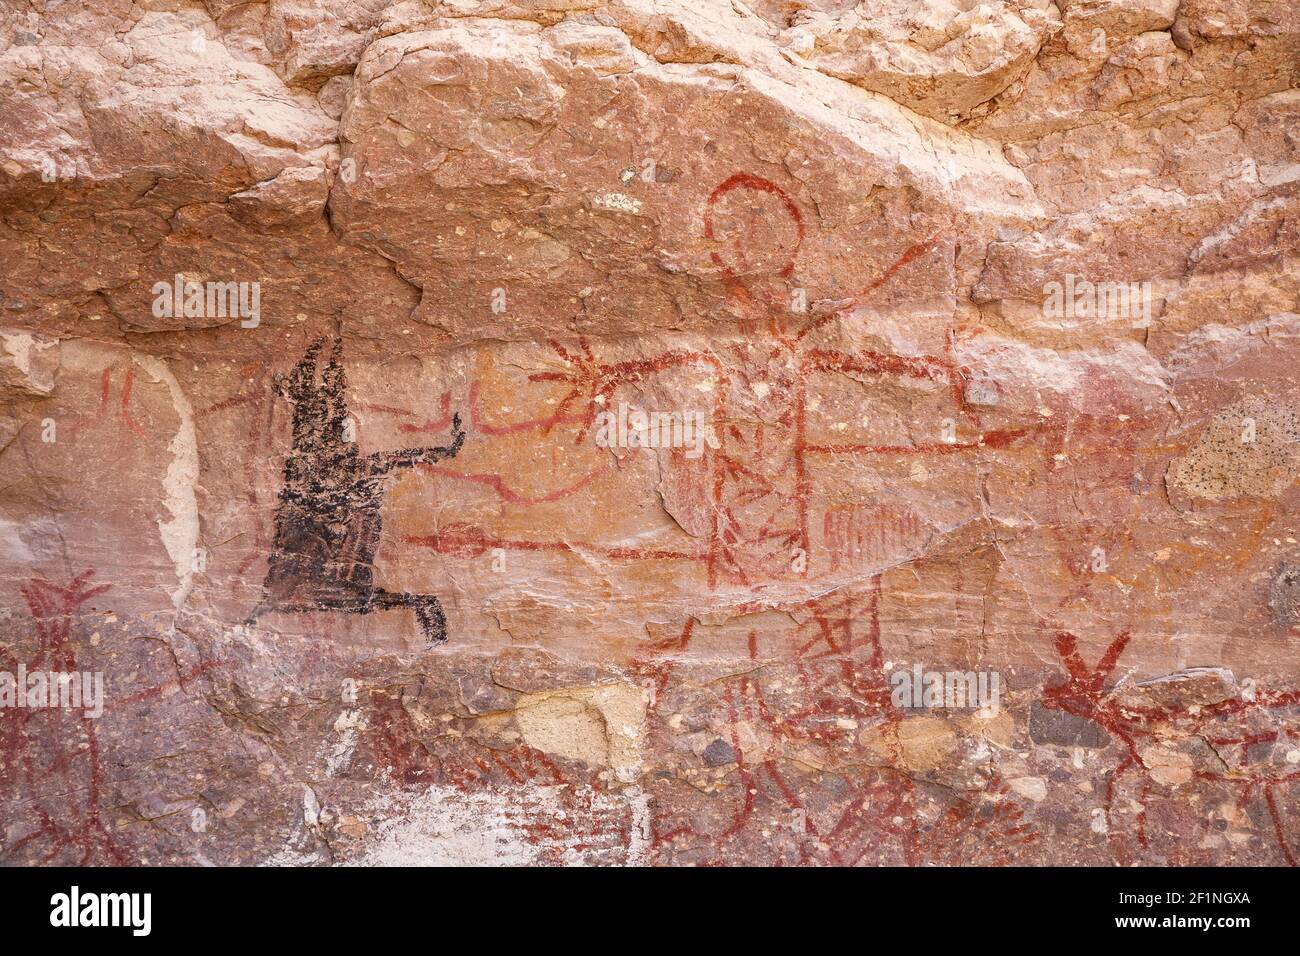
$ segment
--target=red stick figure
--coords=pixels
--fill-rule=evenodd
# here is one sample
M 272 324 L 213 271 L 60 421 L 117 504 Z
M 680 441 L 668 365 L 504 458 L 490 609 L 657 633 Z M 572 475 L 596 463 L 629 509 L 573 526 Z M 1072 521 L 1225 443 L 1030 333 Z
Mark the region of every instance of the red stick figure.
M 85 712 L 47 708 L 0 708 L 0 754 L 6 769 L 2 779 L 15 791 L 0 804 L 0 831 L 9 842 L 4 848 L 5 858 L 80 865 L 127 862 L 101 819 L 100 796 L 104 777 L 95 722 Z M 89 586 L 94 570 L 86 570 L 64 588 L 37 577 L 20 589 L 35 620 L 37 652 L 25 665 L 29 673 L 42 670 L 69 673 L 78 672 L 77 659 L 70 638 L 73 617 L 82 604 L 110 589 L 110 585 Z M 18 669 L 18 659 L 0 651 L 0 660 L 11 674 Z

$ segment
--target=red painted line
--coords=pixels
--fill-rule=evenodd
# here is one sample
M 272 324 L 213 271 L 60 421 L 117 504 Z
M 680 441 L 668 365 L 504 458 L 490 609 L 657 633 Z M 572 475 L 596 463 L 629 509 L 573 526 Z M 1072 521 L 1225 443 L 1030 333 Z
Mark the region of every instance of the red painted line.
M 262 396 L 244 395 L 236 395 L 216 403 L 196 412 L 194 416 L 199 417 L 248 404 L 259 400 Z
M 129 406 L 134 380 L 134 368 L 129 368 L 126 374 L 120 404 L 120 416 L 123 423 L 140 437 L 147 437 L 147 431 L 131 417 Z
M 809 453 L 826 454 L 896 454 L 901 455 L 925 453 L 944 454 L 985 448 L 992 449 L 1003 449 L 1016 439 L 1042 431 L 1038 426 L 1025 428 L 996 430 L 984 433 L 979 440 L 949 443 L 939 442 L 910 445 L 874 445 L 864 444 L 808 445 L 804 450 Z
M 480 383 L 476 379 L 470 386 L 469 398 L 471 422 L 475 431 L 490 436 L 499 436 L 539 430 L 548 431 L 557 424 L 585 424 L 587 420 L 585 416 L 565 416 L 563 404 L 553 415 L 500 425 L 490 424 L 483 420 L 479 409 L 480 399 Z M 529 380 L 540 380 L 531 375 Z
M 851 355 L 827 349 L 813 349 L 807 353 L 804 364 L 806 369 L 818 371 L 844 372 L 862 374 L 892 374 L 936 381 L 947 381 L 954 371 L 952 365 L 945 360 L 929 357 L 910 358 L 867 350 Z
M 878 288 L 889 280 L 906 265 L 921 255 L 930 250 L 939 239 L 941 234 L 937 232 L 928 238 L 908 248 L 881 276 L 865 287 L 857 294 L 861 297 Z
M 211 661 L 194 667 L 174 681 L 169 681 L 114 702 L 104 709 L 113 710 L 136 703 L 161 698 L 165 692 L 176 690 L 184 690 L 188 684 L 205 672 L 228 665 L 229 661 Z
M 554 502 L 570 496 L 580 491 L 603 474 L 607 470 L 602 468 L 595 469 L 572 485 L 540 496 L 533 496 L 522 494 L 510 488 L 499 474 L 491 473 L 462 473 L 444 467 L 421 463 L 420 468 L 431 474 L 490 487 L 505 501 L 516 504 L 533 505 Z
M 783 203 L 795 226 L 797 238 L 787 263 L 778 273 L 783 276 L 789 276 L 793 271 L 794 262 L 805 236 L 805 226 L 799 209 L 784 190 L 771 181 L 750 173 L 740 172 L 734 174 L 715 188 L 706 201 L 704 234 L 707 239 L 717 241 L 714 234 L 713 213 L 714 207 L 723 196 L 735 189 L 746 188 L 774 195 Z M 716 252 L 712 252 L 711 257 L 729 279 L 734 277 L 734 273 L 722 260 Z M 737 255 L 741 262 L 745 261 L 744 248 L 737 239 Z
M 402 537 L 404 543 L 430 548 L 441 553 L 460 554 L 475 557 L 493 549 L 534 552 L 595 553 L 612 560 L 668 560 L 705 561 L 705 555 L 666 549 L 653 549 L 630 547 L 614 547 L 581 542 L 541 541 L 492 537 L 477 528 L 456 526 L 432 535 L 406 535 Z

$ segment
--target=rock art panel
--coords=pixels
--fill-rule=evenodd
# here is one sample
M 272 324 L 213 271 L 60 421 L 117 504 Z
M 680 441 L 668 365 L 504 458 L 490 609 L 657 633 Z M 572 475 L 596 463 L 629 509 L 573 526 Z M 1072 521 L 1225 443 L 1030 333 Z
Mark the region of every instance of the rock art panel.
M 1300 551 L 1295 362 L 1300 350 L 1297 58 L 1300 26 L 1294 3 L 1225 0 L 983 3 L 457 2 L 93 4 L 79 1 L 0 14 L 0 863 L 92 865 L 1294 865 L 1300 850 Z

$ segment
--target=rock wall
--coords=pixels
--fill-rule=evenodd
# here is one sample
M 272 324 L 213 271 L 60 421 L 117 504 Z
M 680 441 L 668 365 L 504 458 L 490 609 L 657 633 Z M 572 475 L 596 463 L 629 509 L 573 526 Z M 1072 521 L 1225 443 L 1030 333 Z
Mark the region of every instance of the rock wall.
M 1294 864 L 1300 851 L 1300 495 L 1300 6 L 1285 0 L 474 0 L 34 0 L 4 4 L 0 34 L 0 668 L 0 854 L 11 863 Z M 102 675 L 102 713 L 35 702 L 19 671 Z

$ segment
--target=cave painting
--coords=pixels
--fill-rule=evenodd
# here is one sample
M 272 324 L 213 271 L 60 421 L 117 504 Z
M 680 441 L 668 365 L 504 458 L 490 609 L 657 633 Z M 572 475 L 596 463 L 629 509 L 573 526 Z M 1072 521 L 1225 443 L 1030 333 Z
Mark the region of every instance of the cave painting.
M 356 614 L 395 608 L 413 608 L 428 647 L 447 640 L 446 618 L 437 596 L 390 591 L 375 585 L 373 564 L 382 528 L 382 507 L 386 481 L 396 470 L 456 457 L 466 438 L 458 414 L 451 418 L 452 441 L 442 447 L 418 447 L 362 455 L 354 438 L 346 400 L 346 375 L 340 362 L 342 343 L 337 337 L 317 383 L 317 361 L 324 340 L 315 340 L 289 375 L 277 378 L 275 391 L 293 405 L 292 449 L 284 465 L 284 480 L 276 510 L 274 540 L 260 601 L 248 617 L 248 625 L 269 612 L 341 611 Z
M 850 352 L 814 344 L 815 334 L 926 255 L 944 251 L 942 230 L 911 244 L 872 282 L 828 312 L 815 315 L 791 309 L 791 282 L 807 229 L 798 205 L 775 182 L 739 171 L 715 186 L 703 205 L 703 236 L 718 247 L 710 254 L 725 283 L 728 303 L 740 317 L 741 338 L 721 337 L 705 349 L 673 348 L 652 355 L 618 359 L 599 356 L 584 336 L 573 342 L 548 341 L 563 368 L 529 374 L 529 382 L 552 382 L 561 387 L 552 415 L 515 426 L 547 433 L 557 424 L 578 424 L 573 444 L 583 444 L 597 427 L 596 417 L 601 407 L 617 407 L 621 389 L 632 389 L 678 370 L 693 369 L 703 375 L 720 446 L 701 457 L 699 466 L 675 456 L 669 472 L 698 498 L 695 509 L 708 525 L 699 531 L 703 546 L 689 553 L 622 547 L 606 550 L 607 557 L 620 560 L 690 560 L 703 564 L 710 591 L 730 584 L 763 591 L 772 583 L 808 579 L 814 476 L 821 460 L 851 456 L 973 453 L 1031 442 L 1047 425 L 985 431 L 964 395 L 969 371 L 958 363 L 951 338 L 943 355 L 901 356 L 863 349 Z M 836 373 L 937 383 L 951 396 L 953 415 L 969 421 L 977 433 L 953 440 L 890 445 L 818 443 L 808 430 L 809 410 L 817 407 L 817 377 Z M 476 528 L 443 528 L 436 534 L 406 536 L 403 541 L 444 553 L 472 553 L 487 548 L 565 551 L 569 543 L 498 538 Z M 490 476 L 503 500 L 516 504 L 533 504 L 503 490 L 503 476 Z M 581 484 L 556 494 L 580 493 Z M 485 476 L 450 476 L 483 481 Z M 920 539 L 920 526 L 907 532 Z

